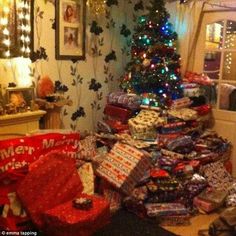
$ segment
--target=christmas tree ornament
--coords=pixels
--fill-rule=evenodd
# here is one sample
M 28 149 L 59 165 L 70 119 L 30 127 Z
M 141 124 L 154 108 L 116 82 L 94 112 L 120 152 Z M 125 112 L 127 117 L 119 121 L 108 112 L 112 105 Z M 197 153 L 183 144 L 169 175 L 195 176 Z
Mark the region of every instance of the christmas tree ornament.
M 144 59 L 143 63 L 142 63 L 144 67 L 146 67 L 150 66 L 150 60 L 148 59 Z

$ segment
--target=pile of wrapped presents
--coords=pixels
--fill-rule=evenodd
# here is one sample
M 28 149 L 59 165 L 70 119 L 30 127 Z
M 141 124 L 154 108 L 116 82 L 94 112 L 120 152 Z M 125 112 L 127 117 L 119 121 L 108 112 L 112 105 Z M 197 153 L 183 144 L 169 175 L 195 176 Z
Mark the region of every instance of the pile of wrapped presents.
M 163 109 L 141 106 L 137 95 L 131 95 L 121 92 L 108 94 L 107 104 L 104 110 L 105 119 L 97 123 L 97 133 L 89 134 L 82 134 L 70 131 L 40 132 L 24 137 L 0 141 L 0 204 L 1 208 L 0 229 L 16 231 L 35 228 L 49 235 L 79 235 L 83 236 L 92 234 L 110 222 L 111 215 L 123 208 L 141 217 L 156 218 L 163 225 L 182 225 L 189 224 L 190 217 L 200 211 L 209 213 L 221 207 L 236 206 L 236 183 L 231 175 L 232 169 L 230 158 L 231 144 L 209 128 L 212 122 L 211 107 L 198 101 L 193 101 L 186 97 L 174 101 L 169 109 Z

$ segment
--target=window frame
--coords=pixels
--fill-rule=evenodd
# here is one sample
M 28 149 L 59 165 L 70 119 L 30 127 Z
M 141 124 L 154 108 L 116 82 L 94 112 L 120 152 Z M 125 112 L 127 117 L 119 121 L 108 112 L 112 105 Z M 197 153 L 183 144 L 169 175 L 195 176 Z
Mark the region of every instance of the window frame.
M 213 83 L 217 86 L 216 90 L 217 96 L 217 100 L 215 106 L 212 108 L 221 111 L 236 112 L 223 109 L 220 108 L 220 101 L 221 87 L 220 85 L 224 83 L 228 83 L 236 86 L 236 79 L 234 80 L 227 80 L 223 79 L 224 61 L 224 57 L 225 53 L 230 52 L 235 52 L 236 54 L 236 49 L 225 48 L 226 35 L 227 29 L 227 21 L 235 21 L 236 23 L 236 19 L 233 19 L 229 17 L 220 17 L 222 18 L 218 18 L 213 21 L 211 21 L 207 22 L 207 19 L 205 19 L 207 23 L 202 25 L 204 34 L 204 43 L 203 56 L 202 61 L 203 61 L 202 65 L 202 69 L 203 73 L 206 73 L 204 66 L 205 66 L 205 54 L 209 52 L 220 52 L 221 54 L 219 74 L 219 79 L 215 79 Z M 206 44 L 206 26 L 221 21 L 223 21 L 223 34 L 222 45 L 221 49 L 217 49 L 213 50 L 211 49 L 207 49 Z M 222 14 L 224 11 L 205 11 L 203 17 L 207 17 L 207 14 L 212 14 L 221 12 Z M 230 11 L 225 11 L 225 13 L 227 13 Z

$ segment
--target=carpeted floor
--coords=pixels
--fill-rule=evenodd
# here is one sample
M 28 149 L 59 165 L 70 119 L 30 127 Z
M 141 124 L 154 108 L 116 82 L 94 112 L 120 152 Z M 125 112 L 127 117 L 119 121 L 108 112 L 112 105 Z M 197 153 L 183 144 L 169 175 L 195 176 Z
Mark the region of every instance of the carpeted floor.
M 156 222 L 149 220 L 140 218 L 135 215 L 124 210 L 122 210 L 118 212 L 112 217 L 111 223 L 101 230 L 94 234 L 94 236 L 176 236 L 176 234 L 174 234 L 158 226 Z

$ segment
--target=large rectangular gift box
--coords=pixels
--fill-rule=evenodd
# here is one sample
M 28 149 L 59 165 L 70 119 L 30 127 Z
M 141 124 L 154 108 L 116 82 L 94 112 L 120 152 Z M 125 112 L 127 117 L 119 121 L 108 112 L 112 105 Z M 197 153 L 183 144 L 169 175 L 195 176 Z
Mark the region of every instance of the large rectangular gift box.
M 115 187 L 119 189 L 126 194 L 130 194 L 139 180 L 142 178 L 146 171 L 150 166 L 150 159 L 143 154 L 144 153 L 135 148 L 125 144 L 120 143 L 116 143 L 112 149 L 107 155 L 105 160 L 102 163 L 97 170 L 97 174 L 106 180 Z
M 72 201 L 69 201 L 47 211 L 43 215 L 45 220 L 45 224 L 46 234 L 52 236 L 50 235 L 57 236 L 87 236 L 91 235 L 101 228 L 105 226 L 109 222 L 110 216 L 109 204 L 104 198 L 96 196 L 88 195 L 79 195 L 79 197 L 84 197 L 88 199 L 92 200 L 92 207 L 86 210 L 75 208 L 72 203 Z

